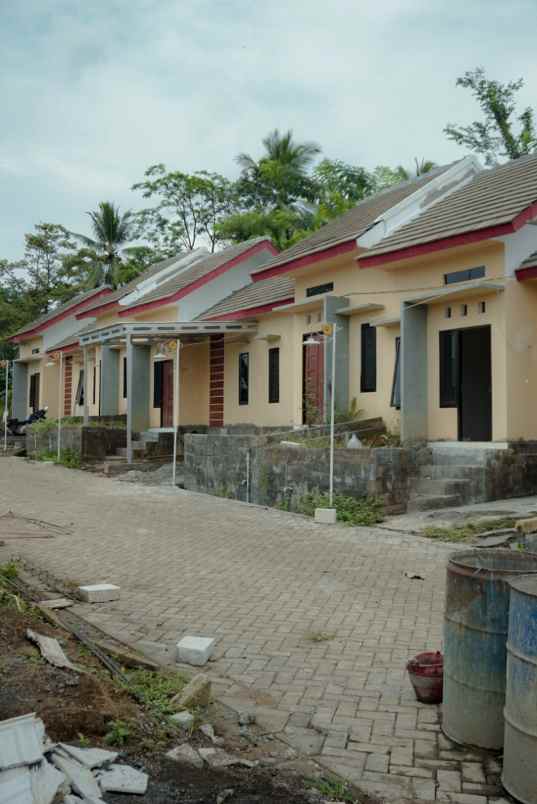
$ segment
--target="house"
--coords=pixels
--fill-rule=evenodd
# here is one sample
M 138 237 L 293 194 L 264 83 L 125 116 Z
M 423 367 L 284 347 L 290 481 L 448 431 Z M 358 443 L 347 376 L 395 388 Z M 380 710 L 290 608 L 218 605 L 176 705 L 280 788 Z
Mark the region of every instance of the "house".
M 537 375 L 537 156 L 528 156 L 487 171 L 471 156 L 374 195 L 285 251 L 277 254 L 267 240 L 252 241 L 211 255 L 196 252 L 152 267 L 131 285 L 90 302 L 75 315 L 81 324 L 71 377 L 71 412 L 83 410 L 85 416 L 127 414 L 128 432 L 172 427 L 173 423 L 219 427 L 236 424 L 288 427 L 325 418 L 331 401 L 332 337 L 325 324 L 331 324 L 336 333 L 334 396 L 337 408 L 346 412 L 354 399 L 365 417 L 380 417 L 406 441 L 443 441 L 502 442 L 537 438 L 537 428 L 532 405 Z M 72 349 L 63 339 L 55 348 Z

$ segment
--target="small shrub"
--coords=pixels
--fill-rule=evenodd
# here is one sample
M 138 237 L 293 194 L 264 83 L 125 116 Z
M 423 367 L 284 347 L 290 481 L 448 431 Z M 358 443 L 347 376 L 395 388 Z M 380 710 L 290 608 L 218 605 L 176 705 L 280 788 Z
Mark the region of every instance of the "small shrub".
M 356 397 L 353 397 L 348 409 L 336 409 L 334 419 L 335 423 L 342 423 L 353 422 L 359 419 L 363 414 L 363 410 L 358 407 L 357 401 Z
M 306 782 L 309 786 L 317 790 L 328 800 L 341 802 L 354 802 L 355 798 L 350 791 L 348 783 L 329 779 L 322 777 L 319 779 L 307 779 Z
M 5 564 L 0 565 L 0 577 L 10 580 L 15 579 L 18 575 L 18 571 L 16 563 L 14 561 L 10 561 Z
M 374 497 L 362 498 L 358 499 L 347 495 L 336 494 L 333 498 L 333 506 L 336 510 L 338 521 L 351 525 L 370 526 L 382 522 L 384 518 L 384 510 L 382 501 Z M 309 516 L 313 516 L 316 508 L 325 508 L 330 507 L 328 494 L 317 491 L 303 496 L 300 500 L 298 506 L 298 511 Z
M 513 528 L 517 520 L 514 518 L 500 518 L 496 519 L 490 519 L 478 522 L 468 522 L 462 525 L 448 527 L 432 526 L 424 529 L 422 535 L 428 538 L 440 541 L 453 542 L 468 541 L 490 530 L 507 529 Z
M 119 720 L 109 722 L 109 729 L 104 738 L 104 742 L 108 745 L 121 747 L 125 745 L 131 734 L 131 730 L 129 726 L 126 722 Z
M 166 673 L 140 669 L 127 673 L 128 683 L 127 690 L 146 706 L 156 716 L 166 716 L 174 713 L 175 709 L 170 703 L 171 699 L 184 688 L 188 681 L 186 676 L 178 672 L 170 672 Z
M 80 468 L 81 464 L 80 454 L 72 448 L 65 448 L 60 451 L 60 457 L 58 461 L 57 451 L 49 450 L 43 450 L 36 455 L 36 459 L 40 461 L 49 461 L 59 465 L 62 465 L 68 468 Z

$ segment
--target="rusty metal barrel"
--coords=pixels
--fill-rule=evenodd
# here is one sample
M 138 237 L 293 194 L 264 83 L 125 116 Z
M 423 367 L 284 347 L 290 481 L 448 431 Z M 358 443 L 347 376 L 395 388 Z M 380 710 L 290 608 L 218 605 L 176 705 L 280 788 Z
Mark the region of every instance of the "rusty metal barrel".
M 507 791 L 524 804 L 537 804 L 537 576 L 531 575 L 510 582 L 511 591 L 507 648 L 506 693 L 504 716 L 505 725 L 504 742 L 504 758 L 502 782 Z
M 490 749 L 501 749 L 504 737 L 503 710 L 505 701 L 506 653 L 510 591 L 509 581 L 528 573 L 537 573 L 537 554 L 498 549 L 475 549 L 453 554 L 450 558 L 447 570 L 447 592 L 444 627 L 444 654 L 443 733 L 454 742 Z

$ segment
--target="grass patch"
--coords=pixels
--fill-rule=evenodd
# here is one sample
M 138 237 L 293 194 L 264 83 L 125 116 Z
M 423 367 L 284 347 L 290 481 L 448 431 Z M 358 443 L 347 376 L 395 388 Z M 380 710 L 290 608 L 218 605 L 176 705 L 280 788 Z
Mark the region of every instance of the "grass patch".
M 104 741 L 107 745 L 112 746 L 123 747 L 128 741 L 131 735 L 131 728 L 125 721 L 117 720 L 109 722 L 109 728 L 104 737 Z
M 60 451 L 60 457 L 58 460 L 57 451 L 47 450 L 43 450 L 36 455 L 36 459 L 40 461 L 50 461 L 58 465 L 64 466 L 67 468 L 77 469 L 81 467 L 81 463 L 80 454 L 75 450 L 71 448 L 65 448 Z
M 355 797 L 350 791 L 348 783 L 339 781 L 335 781 L 322 777 L 319 779 L 306 779 L 306 785 L 317 790 L 324 796 L 331 801 L 350 802 L 355 802 Z
M 306 633 L 305 637 L 306 640 L 316 643 L 321 643 L 326 641 L 330 641 L 334 639 L 336 635 L 334 633 L 330 633 L 321 631 L 314 631 Z
M 360 499 L 336 493 L 333 498 L 333 505 L 337 513 L 337 520 L 346 524 L 356 526 L 356 525 L 369 526 L 382 522 L 384 518 L 384 508 L 381 499 L 370 497 Z M 313 492 L 302 497 L 298 504 L 298 512 L 313 517 L 316 508 L 325 508 L 330 507 L 328 493 Z
M 468 522 L 459 526 L 450 526 L 446 527 L 432 526 L 424 529 L 422 535 L 430 539 L 449 542 L 460 542 L 469 541 L 488 531 L 513 528 L 519 518 L 508 517 L 504 518 L 490 519 L 477 522 Z
M 182 690 L 189 681 L 186 675 L 178 672 L 161 672 L 139 669 L 127 673 L 128 683 L 126 689 L 140 700 L 152 714 L 159 718 L 173 714 L 177 710 L 171 704 L 171 699 Z

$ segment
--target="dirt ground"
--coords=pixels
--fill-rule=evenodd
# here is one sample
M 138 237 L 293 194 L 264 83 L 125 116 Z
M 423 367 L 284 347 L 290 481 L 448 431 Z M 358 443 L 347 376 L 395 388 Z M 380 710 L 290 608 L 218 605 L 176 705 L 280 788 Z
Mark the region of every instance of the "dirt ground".
M 50 739 L 83 746 L 108 747 L 104 739 L 113 720 L 131 724 L 132 735 L 120 749 L 120 758 L 130 765 L 145 771 L 151 776 L 147 793 L 143 796 L 107 794 L 107 804 L 135 801 L 141 804 L 216 804 L 219 800 L 232 804 L 300 804 L 324 801 L 331 796 L 321 794 L 301 775 L 309 769 L 307 759 L 300 770 L 300 761 L 289 761 L 290 770 L 273 767 L 236 767 L 219 770 L 199 769 L 167 759 L 164 752 L 182 741 L 163 734 L 154 720 L 154 716 L 115 683 L 97 660 L 69 633 L 46 622 L 35 608 L 27 607 L 22 599 L 7 597 L 0 604 L 0 720 L 34 712 L 43 720 Z M 270 743 L 268 738 L 244 740 L 232 714 L 222 706 L 211 705 L 209 713 L 204 713 L 203 722 L 212 722 L 217 733 L 225 736 L 225 750 L 249 759 L 272 756 L 284 760 L 290 756 L 289 749 L 278 741 Z M 38 648 L 25 637 L 27 627 L 58 639 L 67 657 L 84 672 L 57 669 L 43 660 Z M 211 745 L 208 739 L 198 731 L 190 740 L 191 744 Z M 348 791 L 340 800 L 357 800 Z

